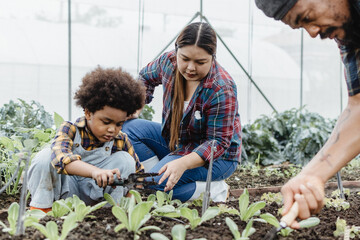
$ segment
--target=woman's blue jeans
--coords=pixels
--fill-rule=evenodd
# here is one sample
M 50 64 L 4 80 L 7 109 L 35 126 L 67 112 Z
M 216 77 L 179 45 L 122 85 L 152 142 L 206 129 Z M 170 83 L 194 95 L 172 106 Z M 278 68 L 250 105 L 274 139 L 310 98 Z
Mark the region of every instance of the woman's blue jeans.
M 160 161 L 148 172 L 157 172 L 167 163 L 182 157 L 181 155 L 170 155 L 171 151 L 169 150 L 168 143 L 161 135 L 161 124 L 143 119 L 134 119 L 125 122 L 123 126 L 122 131 L 127 134 L 134 147 L 135 151 L 139 157 L 140 161 L 144 161 L 156 155 Z M 186 170 L 173 189 L 173 198 L 178 199 L 184 202 L 191 198 L 191 197 L 195 191 L 196 185 L 195 181 L 206 181 L 208 169 L 205 167 L 197 167 L 197 168 Z M 217 160 L 213 162 L 212 177 L 212 181 L 219 181 L 228 178 L 235 170 L 238 162 L 222 160 Z M 167 180 L 167 178 L 162 184 L 153 186 L 151 187 L 157 190 L 164 191 Z M 159 181 L 162 176 L 162 175 L 155 177 L 155 181 Z

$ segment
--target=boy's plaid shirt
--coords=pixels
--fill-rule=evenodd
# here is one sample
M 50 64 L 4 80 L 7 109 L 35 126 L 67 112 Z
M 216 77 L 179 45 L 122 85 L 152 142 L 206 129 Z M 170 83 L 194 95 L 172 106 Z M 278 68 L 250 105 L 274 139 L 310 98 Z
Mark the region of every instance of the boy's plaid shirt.
M 240 117 L 238 111 L 237 92 L 235 83 L 229 74 L 214 60 L 209 73 L 201 82 L 190 101 L 189 105 L 184 114 L 181 122 L 179 144 L 173 154 L 186 155 L 192 152 L 196 152 L 204 161 L 209 161 L 211 152 L 211 143 L 213 139 L 217 140 L 215 144 L 216 150 L 214 153 L 214 159 L 221 159 L 233 161 L 240 161 L 241 147 L 241 130 Z M 156 60 L 150 63 L 140 71 L 139 77 L 144 83 L 147 89 L 147 96 L 146 101 L 148 104 L 152 100 L 155 87 L 162 84 L 163 86 L 162 136 L 169 141 L 169 130 L 171 114 L 171 107 L 173 87 L 176 67 L 176 54 L 174 50 L 163 54 Z
M 85 150 L 89 151 L 103 146 L 103 143 L 100 143 L 87 127 L 85 117 L 79 117 L 74 124 L 66 121 L 62 124 L 57 132 L 53 142 L 51 146 L 52 150 L 52 165 L 56 168 L 58 173 L 68 174 L 65 169 L 65 165 L 73 161 L 81 160 L 81 155 L 73 154 L 72 149 L 73 145 L 73 141 L 75 137 L 77 127 L 81 136 L 81 145 Z M 131 143 L 128 138 L 126 134 L 120 131 L 118 135 L 115 137 L 113 146 L 111 150 L 111 154 L 120 151 L 127 151 L 134 159 L 136 163 L 136 172 L 143 171 L 143 167 L 138 158 Z

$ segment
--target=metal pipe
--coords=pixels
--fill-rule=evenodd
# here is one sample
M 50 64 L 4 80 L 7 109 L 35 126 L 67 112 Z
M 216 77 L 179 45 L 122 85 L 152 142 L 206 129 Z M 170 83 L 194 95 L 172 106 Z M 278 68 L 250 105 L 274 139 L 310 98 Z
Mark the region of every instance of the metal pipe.
M 72 68 L 71 57 L 71 0 L 68 0 L 68 120 L 71 120 L 72 116 L 72 85 L 71 72 Z

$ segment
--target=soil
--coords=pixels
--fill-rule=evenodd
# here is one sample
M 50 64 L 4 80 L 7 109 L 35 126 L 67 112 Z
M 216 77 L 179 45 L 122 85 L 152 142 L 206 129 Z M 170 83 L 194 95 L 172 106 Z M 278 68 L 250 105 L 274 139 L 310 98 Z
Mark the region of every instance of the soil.
M 317 216 L 321 220 L 320 224 L 312 228 L 293 231 L 288 237 L 283 237 L 278 234 L 278 239 L 344 239 L 344 237 L 334 237 L 333 233 L 336 228 L 335 224 L 338 217 L 346 220 L 348 226 L 360 226 L 360 195 L 357 194 L 357 189 L 352 189 L 346 201 L 350 203 L 350 208 L 346 210 L 337 211 L 333 208 L 324 208 Z M 71 231 L 66 239 L 74 239 L 78 240 L 85 239 L 133 239 L 134 235 L 128 232 L 124 229 L 118 232 L 114 232 L 114 228 L 120 223 L 113 215 L 110 208 L 102 208 L 90 214 L 95 218 L 86 218 L 83 222 L 79 223 L 78 227 Z M 209 240 L 228 239 L 233 239 L 233 235 L 225 222 L 225 217 L 230 217 L 238 226 L 240 232 L 245 229 L 246 223 L 240 220 L 239 216 L 227 214 L 219 215 L 197 227 L 193 230 L 187 228 L 186 239 L 190 239 L 205 238 Z M 265 170 L 260 169 L 257 176 L 250 175 L 248 170 L 237 170 L 232 177 L 228 179 L 228 183 L 232 189 L 255 188 L 270 186 L 280 186 L 288 180 L 287 178 L 279 177 L 275 174 L 271 175 L 267 174 Z M 156 226 L 161 228 L 164 235 L 171 239 L 171 228 L 180 222 L 172 219 L 156 217 L 152 217 L 144 226 Z M 7 233 L 1 232 L 2 228 L 0 225 L 0 240 L 5 239 L 45 239 L 44 235 L 37 230 L 30 227 L 26 228 L 25 235 L 17 236 L 11 236 Z M 14 196 L 10 196 L 3 193 L 0 196 L 0 221 L 8 225 L 6 210 L 12 202 L 19 200 L 18 195 Z M 272 228 L 271 225 L 258 222 L 254 222 L 253 227 L 257 230 L 254 234 L 250 236 L 250 239 L 262 239 L 268 231 Z M 261 212 L 268 212 L 279 218 L 278 211 L 281 206 L 274 202 L 265 207 Z M 358 180 L 359 171 L 349 171 L 342 174 L 342 181 L 350 181 Z M 62 220 L 47 216 L 39 221 L 44 225 L 49 221 L 56 221 L 61 230 Z M 238 203 L 238 199 L 232 200 L 225 203 L 228 207 L 239 209 Z M 150 234 L 155 231 L 148 230 L 142 233 L 139 239 L 151 239 Z M 260 195 L 250 195 L 251 201 L 260 201 Z M 277 166 L 281 173 L 286 173 L 287 166 Z M 201 214 L 201 207 L 190 206 L 197 210 Z M 186 219 L 180 218 L 181 221 L 188 223 Z M 334 177 L 331 181 L 337 181 Z

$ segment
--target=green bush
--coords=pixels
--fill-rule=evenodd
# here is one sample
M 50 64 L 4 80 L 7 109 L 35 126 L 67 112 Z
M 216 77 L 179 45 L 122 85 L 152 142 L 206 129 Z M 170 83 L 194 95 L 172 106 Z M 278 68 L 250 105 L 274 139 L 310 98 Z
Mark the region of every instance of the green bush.
M 18 128 L 28 128 L 45 129 L 53 127 L 53 117 L 49 113 L 45 111 L 44 107 L 39 103 L 33 100 L 29 103 L 26 103 L 23 99 L 18 99 L 19 102 L 15 102 L 12 100 L 7 104 L 0 108 L 0 135 L 8 137 L 18 134 Z M 27 137 L 27 134 L 23 132 L 22 136 Z
M 260 154 L 260 163 L 264 165 L 279 164 L 285 161 L 289 161 L 295 164 L 305 165 L 320 149 L 324 144 L 328 138 L 335 124 L 335 120 L 325 118 L 316 113 L 312 113 L 302 108 L 303 109 L 292 109 L 279 113 L 273 113 L 272 116 L 266 116 L 264 115 L 257 119 L 252 124 L 248 124 L 243 127 L 243 137 L 242 162 L 245 164 L 253 164 Z

